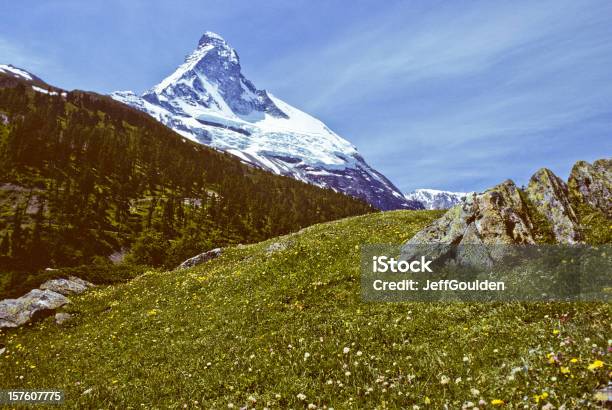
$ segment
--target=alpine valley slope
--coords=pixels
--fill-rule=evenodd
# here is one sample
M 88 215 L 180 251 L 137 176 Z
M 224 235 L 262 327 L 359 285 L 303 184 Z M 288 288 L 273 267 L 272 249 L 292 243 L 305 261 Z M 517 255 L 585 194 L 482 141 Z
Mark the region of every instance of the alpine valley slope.
M 380 210 L 401 209 L 422 209 L 422 204 L 407 199 L 386 177 L 368 165 L 353 145 L 333 132 L 320 121 L 268 93 L 259 89 L 242 74 L 238 54 L 223 38 L 213 32 L 205 32 L 197 47 L 174 72 L 148 91 L 139 96 L 130 91 L 120 91 L 112 93 L 113 98 L 145 112 L 189 139 L 238 156 L 245 163 L 322 187 L 326 187 L 364 200 Z
M 360 246 L 366 243 L 401 243 L 442 215 L 441 211 L 398 211 L 382 212 L 315 225 L 294 234 L 247 246 L 226 247 L 222 256 L 191 269 L 166 272 L 150 272 L 122 285 L 103 286 L 73 298 L 60 312 L 73 314 L 73 320 L 57 326 L 51 317 L 0 335 L 0 371 L 4 389 L 30 389 L 45 385 L 65 391 L 64 408 L 155 408 L 226 409 L 230 408 L 329 409 L 407 409 L 561 408 L 572 409 L 601 408 L 592 393 L 607 385 L 611 354 L 609 347 L 610 303 L 363 303 L 360 286 Z

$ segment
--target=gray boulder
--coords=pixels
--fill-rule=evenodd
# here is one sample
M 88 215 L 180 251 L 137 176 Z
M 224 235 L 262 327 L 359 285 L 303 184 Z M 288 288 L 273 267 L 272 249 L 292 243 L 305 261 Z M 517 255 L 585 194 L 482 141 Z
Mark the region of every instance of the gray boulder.
M 223 249 L 221 248 L 216 248 L 211 250 L 210 250 L 188 259 L 183 262 L 176 268 L 177 270 L 182 269 L 187 269 L 199 265 L 216 258 L 222 255 Z
M 8 299 L 0 301 L 0 328 L 12 328 L 20 326 L 30 321 L 38 315 L 51 311 L 69 303 L 69 300 L 62 294 L 49 290 L 34 289 L 22 297 L 15 299 Z
M 65 295 L 79 294 L 85 292 L 86 290 L 95 285 L 76 277 L 72 276 L 67 279 L 55 279 L 49 280 L 43 283 L 40 287 L 40 289 L 49 290 Z
M 570 202 L 568 188 L 567 184 L 548 169 L 542 168 L 532 176 L 526 190 L 527 197 L 535 207 L 537 211 L 547 219 L 551 226 L 556 241 L 560 243 L 572 244 L 580 242 L 580 234 L 578 218 Z
M 96 285 L 90 282 L 84 280 L 80 278 L 73 276 L 69 276 L 68 279 L 69 281 L 74 282 L 82 286 L 84 286 L 87 288 L 91 288 L 96 287 Z

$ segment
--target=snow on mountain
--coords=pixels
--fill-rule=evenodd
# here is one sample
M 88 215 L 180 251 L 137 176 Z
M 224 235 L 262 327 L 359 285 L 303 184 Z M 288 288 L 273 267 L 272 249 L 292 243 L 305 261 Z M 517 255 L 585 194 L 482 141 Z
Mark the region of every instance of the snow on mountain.
M 0 64 L 0 72 L 12 75 L 17 78 L 21 78 L 27 80 L 33 80 L 33 76 L 31 74 L 24 70 L 18 68 L 11 65 Z
M 21 68 L 16 67 L 10 64 L 0 64 L 0 85 L 6 85 L 7 83 L 21 83 L 30 86 L 34 91 L 51 95 L 56 95 L 60 94 L 65 97 L 67 92 L 56 87 L 51 86 L 35 75 Z
M 425 209 L 448 209 L 462 202 L 470 193 L 460 192 L 453 192 L 430 189 L 416 189 L 416 190 L 405 195 L 406 198 L 411 201 L 416 201 L 422 204 Z
M 242 74 L 239 57 L 235 50 L 218 34 L 206 31 L 200 40 L 197 47 L 174 72 L 148 91 L 139 96 L 130 91 L 119 91 L 112 94 L 113 98 L 145 112 L 187 138 L 237 156 L 247 163 L 279 174 L 362 198 L 377 208 L 384 210 L 395 209 L 422 209 L 419 203 L 409 200 L 385 177 L 367 164 L 353 145 L 329 129 L 324 123 L 263 90 L 259 89 Z

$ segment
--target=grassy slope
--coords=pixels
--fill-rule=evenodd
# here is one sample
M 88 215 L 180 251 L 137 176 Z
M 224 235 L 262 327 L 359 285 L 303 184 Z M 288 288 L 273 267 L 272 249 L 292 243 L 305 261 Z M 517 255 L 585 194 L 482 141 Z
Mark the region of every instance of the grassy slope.
M 310 403 L 338 408 L 407 407 L 412 405 L 459 408 L 463 402 L 500 399 L 511 405 L 536 404 L 535 395 L 549 395 L 538 403 L 566 404 L 567 408 L 584 407 L 577 401 L 584 396 L 590 401 L 594 390 L 608 381 L 609 355 L 606 351 L 611 329 L 611 307 L 605 304 L 367 304 L 360 301 L 358 264 L 360 243 L 400 243 L 441 214 L 434 211 L 401 211 L 368 215 L 315 226 L 279 240 L 291 244 L 288 248 L 267 256 L 265 250 L 274 240 L 242 248 L 232 248 L 222 257 L 190 271 L 146 274 L 127 284 L 98 289 L 75 299 L 67 310 L 79 314 L 72 324 L 58 328 L 50 319 L 4 336 L 10 354 L 0 357 L 2 387 L 65 388 L 69 406 L 141 407 L 178 408 L 182 407 L 227 408 L 228 402 L 238 406 L 302 408 Z M 590 371 L 587 366 L 599 358 L 607 364 Z M 306 401 L 298 400 L 297 394 L 305 394 Z

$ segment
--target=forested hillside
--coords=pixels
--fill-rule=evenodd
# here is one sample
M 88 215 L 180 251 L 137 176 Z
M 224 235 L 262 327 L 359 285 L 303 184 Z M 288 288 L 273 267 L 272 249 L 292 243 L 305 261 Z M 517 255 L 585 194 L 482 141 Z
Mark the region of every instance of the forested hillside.
M 370 212 L 372 208 L 358 200 L 285 177 L 278 176 L 244 165 L 236 158 L 188 141 L 147 115 L 101 95 L 78 91 L 63 93 L 34 91 L 28 82 L 0 78 L 0 122 L 0 270 L 35 269 L 48 266 L 70 266 L 87 263 L 129 250 L 129 260 L 141 264 L 173 266 L 185 258 L 213 247 L 239 243 L 254 242 L 293 231 L 314 223 Z

